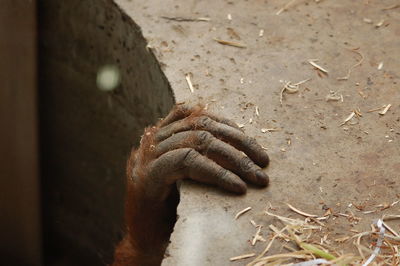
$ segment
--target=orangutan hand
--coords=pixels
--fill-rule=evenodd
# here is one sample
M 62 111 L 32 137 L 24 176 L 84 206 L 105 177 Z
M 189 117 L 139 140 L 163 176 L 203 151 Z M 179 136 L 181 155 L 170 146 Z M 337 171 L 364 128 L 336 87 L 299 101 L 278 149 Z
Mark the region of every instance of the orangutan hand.
M 244 181 L 263 186 L 268 185 L 269 178 L 261 169 L 269 164 L 269 158 L 262 148 L 254 139 L 247 136 L 232 122 L 208 113 L 200 105 L 190 109 L 182 105 L 177 105 L 166 118 L 159 122 L 156 126 L 146 129 L 138 149 L 132 151 L 127 168 L 127 194 L 125 210 L 127 232 L 124 238 L 116 248 L 114 266 L 137 265 L 160 265 L 171 233 L 176 219 L 176 209 L 179 199 L 175 184 L 178 179 L 188 178 L 204 183 L 216 185 L 223 189 L 240 194 L 245 193 L 247 185 Z
M 129 167 L 133 181 L 144 182 L 149 197 L 163 200 L 168 196 L 171 186 L 179 179 L 188 178 L 203 183 L 216 185 L 231 192 L 242 194 L 247 190 L 245 181 L 262 186 L 268 185 L 269 179 L 260 167 L 266 167 L 269 162 L 268 156 L 259 144 L 252 138 L 245 135 L 233 122 L 208 113 L 201 107 L 188 108 L 182 105 L 177 105 L 166 118 L 161 121 L 157 126 L 148 128 L 142 138 L 140 147 L 133 155 L 133 164 Z

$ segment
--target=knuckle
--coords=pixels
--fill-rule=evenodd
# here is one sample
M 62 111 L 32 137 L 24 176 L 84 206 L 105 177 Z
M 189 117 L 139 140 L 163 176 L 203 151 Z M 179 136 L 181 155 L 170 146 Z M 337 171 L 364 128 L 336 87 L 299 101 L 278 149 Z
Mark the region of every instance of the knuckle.
M 243 157 L 240 161 L 240 169 L 246 172 L 250 171 L 252 169 L 254 165 L 252 161 L 247 157 Z
M 212 119 L 206 116 L 200 116 L 197 121 L 197 126 L 201 128 L 208 128 L 213 121 Z
M 186 166 L 190 166 L 197 158 L 200 154 L 195 150 L 192 148 L 186 148 L 181 150 L 184 154 L 183 153 L 182 163 Z
M 229 179 L 228 176 L 229 171 L 224 168 L 220 168 L 217 173 L 218 181 L 219 182 L 223 183 L 227 181 Z
M 235 128 L 239 128 L 238 127 L 234 122 L 230 120 L 225 118 L 221 118 L 221 123 L 223 123 Z
M 147 170 L 147 175 L 149 180 L 157 181 L 162 175 L 160 173 L 162 169 L 158 166 L 156 162 L 152 162 L 148 165 Z M 136 172 L 137 175 L 139 175 L 139 172 Z
M 252 148 L 258 146 L 257 142 L 254 138 L 248 137 L 247 136 L 245 142 L 247 146 Z
M 211 139 L 213 138 L 212 134 L 206 131 L 198 131 L 197 135 L 198 139 L 199 142 L 202 143 L 206 142 Z
M 186 105 L 182 104 L 181 105 L 177 105 L 176 108 L 176 113 L 181 114 L 185 114 L 190 112 L 190 107 L 189 109 Z

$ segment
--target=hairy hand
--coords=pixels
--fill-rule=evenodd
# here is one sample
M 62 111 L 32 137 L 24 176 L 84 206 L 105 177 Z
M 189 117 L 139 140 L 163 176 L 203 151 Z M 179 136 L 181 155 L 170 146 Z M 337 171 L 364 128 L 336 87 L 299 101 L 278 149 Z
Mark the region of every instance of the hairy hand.
M 216 185 L 226 190 L 241 194 L 246 192 L 246 185 L 244 181 L 263 186 L 268 184 L 269 178 L 260 168 L 268 165 L 270 159 L 260 145 L 254 139 L 247 136 L 232 122 L 208 113 L 201 107 L 188 108 L 182 105 L 177 105 L 166 118 L 161 121 L 157 126 L 148 128 L 142 138 L 140 147 L 134 154 L 128 172 L 134 182 L 144 182 L 147 192 L 147 196 L 153 199 L 164 200 L 168 195 L 172 185 L 179 179 L 188 178 L 204 183 Z
M 127 168 L 127 182 L 126 219 L 127 233 L 116 249 L 114 266 L 129 265 L 160 265 L 171 233 L 176 219 L 176 207 L 178 203 L 178 194 L 175 184 L 178 179 L 188 178 L 204 183 L 216 185 L 223 189 L 240 194 L 246 193 L 246 181 L 261 186 L 266 186 L 269 181 L 268 176 L 262 171 L 261 167 L 266 167 L 270 160 L 262 148 L 254 139 L 247 136 L 232 122 L 208 113 L 200 105 L 190 109 L 182 105 L 177 105 L 166 118 L 162 120 L 155 126 L 146 129 L 138 149 L 132 151 Z

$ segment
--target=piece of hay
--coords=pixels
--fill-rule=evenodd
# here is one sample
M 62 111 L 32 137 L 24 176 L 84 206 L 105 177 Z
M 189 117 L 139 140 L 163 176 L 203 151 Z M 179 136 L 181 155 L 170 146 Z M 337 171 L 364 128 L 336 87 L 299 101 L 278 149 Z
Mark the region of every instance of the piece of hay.
M 337 258 L 331 254 L 320 249 L 313 245 L 306 243 L 303 242 L 298 245 L 303 249 L 309 251 L 313 254 L 318 257 L 327 259 L 328 260 L 334 260 Z
M 380 230 L 379 233 L 379 237 L 375 248 L 373 252 L 369 258 L 364 262 L 362 266 L 366 266 L 368 265 L 376 258 L 380 251 L 383 241 L 384 237 L 385 229 L 383 225 L 383 221 L 380 219 L 379 219 L 376 224 Z
M 326 74 L 328 74 L 328 70 L 327 70 L 321 66 L 316 63 L 317 60 L 318 62 L 318 59 L 309 59 L 308 62 L 310 64 L 317 69 L 321 71 Z
M 325 97 L 325 99 L 327 102 L 332 101 L 337 101 L 341 100 L 342 103 L 343 101 L 343 96 L 341 93 L 340 96 L 337 92 L 333 91 L 329 91 L 331 92 Z
M 230 261 L 236 261 L 238 260 L 250 258 L 255 256 L 257 254 L 253 253 L 249 253 L 251 254 L 245 254 L 230 258 Z
M 223 40 L 215 38 L 214 39 L 215 41 L 223 45 L 231 46 L 239 48 L 245 48 L 248 47 L 244 44 L 239 43 L 230 41 Z
M 292 0 L 290 1 L 284 6 L 276 12 L 276 15 L 280 15 L 280 14 L 288 9 L 296 0 Z
M 338 77 L 337 80 L 348 80 L 353 69 L 356 67 L 361 65 L 364 59 L 364 56 L 357 50 L 360 48 L 357 48 L 349 50 L 359 55 L 360 57 L 360 58 L 357 63 L 356 63 L 349 68 L 346 76 L 342 77 Z
M 378 113 L 381 115 L 385 115 L 392 105 L 391 104 L 387 104 L 389 105 L 385 105 L 387 106 L 380 112 Z
M 253 208 L 250 207 L 248 207 L 240 211 L 235 215 L 235 219 L 238 219 L 240 216 L 249 211 Z
M 272 132 L 280 131 L 282 129 L 278 128 L 261 128 L 261 132 L 263 133 Z
M 301 84 L 302 85 L 312 79 L 309 78 L 293 84 L 292 83 L 291 81 L 280 81 L 284 83 L 284 85 L 280 92 L 280 101 L 281 107 L 283 104 L 283 99 L 284 99 L 283 95 L 285 92 L 289 94 L 293 94 L 298 92 Z
M 183 22 L 206 22 L 211 21 L 211 19 L 206 17 L 193 18 L 181 17 L 175 17 L 161 16 L 161 18 L 172 21 Z
M 193 85 L 191 79 L 191 75 L 192 75 L 191 73 L 187 73 L 185 76 L 188 86 L 192 94 L 193 92 L 194 94 L 194 90 Z
M 354 117 L 356 113 L 353 111 L 352 111 L 350 115 L 346 118 L 342 124 L 339 125 L 342 126 L 344 125 Z
M 263 226 L 259 225 L 256 233 L 253 238 L 251 242 L 251 245 L 254 246 L 258 240 L 259 241 L 266 242 L 266 240 L 260 235 L 262 227 Z
M 291 204 L 287 203 L 285 204 L 293 211 L 303 216 L 308 217 L 313 217 L 315 218 L 319 216 L 317 215 L 309 214 L 298 209 L 292 206 Z

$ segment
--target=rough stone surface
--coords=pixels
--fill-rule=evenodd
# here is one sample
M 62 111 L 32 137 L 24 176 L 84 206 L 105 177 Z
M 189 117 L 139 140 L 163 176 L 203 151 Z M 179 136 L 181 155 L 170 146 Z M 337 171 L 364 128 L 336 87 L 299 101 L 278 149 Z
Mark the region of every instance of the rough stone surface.
M 348 233 L 350 229 L 367 230 L 373 219 L 381 216 L 384 212 L 363 215 L 349 203 L 365 205 L 368 210 L 379 204 L 395 202 L 399 197 L 400 145 L 399 127 L 400 15 L 398 9 L 381 10 L 397 1 L 297 1 L 278 16 L 276 12 L 288 1 L 193 1 L 171 0 L 160 1 L 116 0 L 122 8 L 141 27 L 149 43 L 163 67 L 178 101 L 203 102 L 208 104 L 209 109 L 245 125 L 243 130 L 268 148 L 272 163 L 266 171 L 271 177 L 270 187 L 263 189 L 251 187 L 245 196 L 239 197 L 224 193 L 217 189 L 184 181 L 181 186 L 181 202 L 178 209 L 179 216 L 164 265 L 228 265 L 230 257 L 263 250 L 266 243 L 257 243 L 253 248 L 249 243 L 256 230 L 249 222 L 250 218 L 264 225 L 263 234 L 267 239 L 269 232 L 266 226 L 277 221 L 264 215 L 263 212 L 270 202 L 278 214 L 297 218 L 283 203 L 288 202 L 303 210 L 320 215 L 324 213 L 323 207 L 329 207 L 338 212 L 352 211 L 363 219 L 356 225 L 351 225 L 344 217 L 330 221 L 331 235 L 338 237 Z M 296 94 L 285 94 L 282 106 L 279 100 L 284 81 L 298 82 L 310 78 Z M 181 22 L 168 20 L 161 17 L 209 17 L 211 21 Z M 338 77 L 346 76 L 348 69 L 360 59 L 354 48 L 364 56 L 361 66 L 354 67 L 348 80 L 338 81 Z M 308 59 L 318 59 L 318 63 L 329 71 L 328 75 L 320 74 L 308 63 Z M 232 41 L 247 45 L 244 49 L 218 44 L 214 38 Z M 391 103 L 393 107 L 383 116 L 367 110 Z M 339 126 L 354 109 L 361 110 L 362 117 L 353 119 L 345 125 Z M 325 101 L 331 90 L 343 95 L 343 101 Z M 234 214 L 249 205 L 254 209 L 235 221 Z M 191 93 L 185 81 L 186 73 L 191 73 L 195 91 Z M 260 128 L 280 128 L 277 132 L 262 133 Z M 399 211 L 399 204 L 385 211 L 393 214 Z M 274 245 L 269 254 L 281 252 L 280 247 Z M 244 260 L 230 264 L 237 265 L 250 261 Z M 382 70 L 378 70 L 379 62 L 383 62 Z M 256 105 L 259 109 L 259 117 L 255 112 Z M 374 26 L 382 20 L 383 26 Z M 394 228 L 399 229 L 399 224 L 393 223 Z M 259 36 L 261 28 L 265 34 Z

